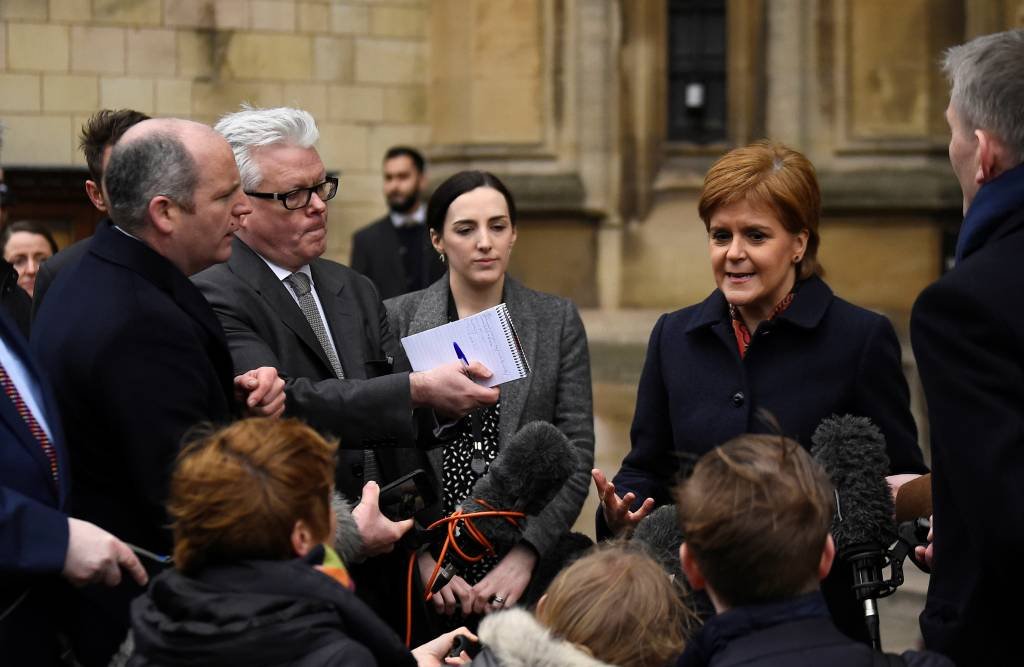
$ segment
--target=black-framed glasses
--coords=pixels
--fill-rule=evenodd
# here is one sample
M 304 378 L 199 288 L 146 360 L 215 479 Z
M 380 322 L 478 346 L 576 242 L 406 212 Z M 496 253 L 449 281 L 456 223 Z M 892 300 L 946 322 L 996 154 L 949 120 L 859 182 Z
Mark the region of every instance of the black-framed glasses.
M 296 210 L 308 206 L 314 193 L 324 202 L 330 200 L 337 194 L 339 179 L 335 177 L 329 177 L 323 182 L 308 188 L 300 188 L 283 193 L 245 192 L 247 196 L 268 199 L 280 200 L 286 210 Z

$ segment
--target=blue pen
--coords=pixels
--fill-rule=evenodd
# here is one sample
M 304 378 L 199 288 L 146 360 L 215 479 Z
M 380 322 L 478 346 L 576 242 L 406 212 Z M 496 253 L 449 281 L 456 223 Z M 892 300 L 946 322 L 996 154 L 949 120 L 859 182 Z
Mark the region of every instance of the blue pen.
M 468 366 L 469 364 L 468 360 L 461 349 L 457 342 L 453 341 L 453 345 L 455 352 L 457 356 L 464 364 Z

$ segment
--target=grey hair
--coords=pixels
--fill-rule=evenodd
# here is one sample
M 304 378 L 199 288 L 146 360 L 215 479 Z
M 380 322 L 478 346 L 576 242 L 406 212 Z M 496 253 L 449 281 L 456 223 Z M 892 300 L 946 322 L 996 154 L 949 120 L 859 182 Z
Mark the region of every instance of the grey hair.
M 243 103 L 242 110 L 222 116 L 214 127 L 228 142 L 232 148 L 244 191 L 254 191 L 262 182 L 262 175 L 252 155 L 252 148 L 281 143 L 306 148 L 312 147 L 319 140 L 319 132 L 314 119 L 307 111 L 290 107 L 258 108 Z
M 112 151 L 104 178 L 110 217 L 120 227 L 130 233 L 141 229 L 145 223 L 150 201 L 157 196 L 166 196 L 190 214 L 195 211 L 193 198 L 198 182 L 198 169 L 195 160 L 179 138 L 169 132 L 159 131 L 125 142 L 118 142 Z
M 970 131 L 976 128 L 987 130 L 997 137 L 1009 149 L 1014 165 L 1024 161 L 1024 123 L 1020 122 L 1024 99 L 1024 29 L 1016 29 L 978 37 L 964 44 L 952 47 L 945 52 L 943 70 L 951 85 L 951 102 L 965 127 Z

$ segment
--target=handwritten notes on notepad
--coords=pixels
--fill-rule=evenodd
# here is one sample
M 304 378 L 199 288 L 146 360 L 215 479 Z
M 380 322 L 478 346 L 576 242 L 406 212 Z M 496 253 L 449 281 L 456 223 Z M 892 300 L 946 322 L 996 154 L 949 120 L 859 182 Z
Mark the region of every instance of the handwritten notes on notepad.
M 469 362 L 478 361 L 487 367 L 493 374 L 491 378 L 478 381 L 485 386 L 490 387 L 525 377 L 529 372 L 529 366 L 520 342 L 510 318 L 506 304 L 503 303 L 479 313 L 426 331 L 402 338 L 401 342 L 414 371 L 425 371 L 459 359 L 458 350 L 462 352 Z

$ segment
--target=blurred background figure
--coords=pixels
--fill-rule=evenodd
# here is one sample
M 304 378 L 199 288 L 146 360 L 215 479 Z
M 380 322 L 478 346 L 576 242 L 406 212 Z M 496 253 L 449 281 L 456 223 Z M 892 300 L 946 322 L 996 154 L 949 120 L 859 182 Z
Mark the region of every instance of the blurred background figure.
M 389 213 L 373 223 L 359 230 L 353 235 L 350 267 L 373 280 L 382 300 L 428 287 L 445 272 L 444 264 L 431 246 L 426 223 L 426 207 L 423 200 L 426 186 L 425 160 L 418 150 L 405 146 L 394 146 L 386 152 L 383 162 L 383 190 Z
M 600 545 L 562 571 L 555 579 L 539 602 L 534 616 L 524 609 L 509 609 L 489 616 L 480 623 L 479 636 L 485 648 L 470 664 L 480 667 L 500 667 L 558 665 L 576 667 L 663 667 L 683 652 L 684 642 L 683 630 L 689 615 L 665 571 L 641 550 L 622 543 Z
M 172 479 L 168 504 L 174 532 L 174 567 L 156 578 L 147 593 L 132 605 L 133 656 L 127 664 L 141 666 L 278 664 L 367 666 L 438 665 L 452 645 L 452 634 L 412 651 L 356 596 L 345 565 L 331 547 L 337 520 L 331 510 L 336 446 L 297 420 L 247 419 L 203 437 L 181 451 Z
M 7 225 L 0 234 L 0 247 L 3 253 L 3 258 L 12 265 L 18 274 L 18 284 L 29 296 L 33 296 L 37 273 L 44 262 L 58 252 L 58 246 L 51 232 L 43 223 L 30 220 L 19 220 Z

